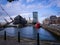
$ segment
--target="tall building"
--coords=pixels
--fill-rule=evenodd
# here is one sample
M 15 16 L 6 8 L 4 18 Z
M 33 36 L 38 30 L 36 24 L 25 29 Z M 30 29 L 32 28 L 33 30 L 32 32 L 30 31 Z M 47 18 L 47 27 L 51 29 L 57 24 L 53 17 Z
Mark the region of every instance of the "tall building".
M 32 24 L 32 20 L 33 21 L 29 16 L 29 20 L 27 22 L 28 24 Z
M 60 17 L 58 17 L 53 15 L 51 16 L 49 17 L 51 18 L 46 18 L 43 22 L 43 24 L 60 24 Z
M 33 23 L 34 25 L 37 21 L 38 23 L 38 12 L 33 12 Z
M 50 23 L 52 24 L 56 24 L 57 17 L 55 16 L 50 16 Z

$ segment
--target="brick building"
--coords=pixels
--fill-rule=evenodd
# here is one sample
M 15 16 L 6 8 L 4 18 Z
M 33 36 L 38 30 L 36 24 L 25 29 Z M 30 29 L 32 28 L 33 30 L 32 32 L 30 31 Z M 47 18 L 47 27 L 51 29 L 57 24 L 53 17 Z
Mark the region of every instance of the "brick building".
M 56 24 L 57 22 L 57 17 L 55 16 L 50 16 L 50 24 Z
M 43 22 L 43 24 L 60 24 L 60 17 L 54 16 L 50 16 L 50 18 L 46 18 Z

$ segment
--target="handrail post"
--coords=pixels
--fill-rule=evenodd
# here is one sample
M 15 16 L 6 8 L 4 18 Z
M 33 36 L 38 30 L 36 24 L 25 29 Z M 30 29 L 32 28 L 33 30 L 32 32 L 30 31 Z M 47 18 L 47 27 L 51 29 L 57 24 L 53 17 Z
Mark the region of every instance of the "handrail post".
M 6 40 L 6 31 L 4 31 L 4 40 Z
M 37 33 L 37 45 L 39 45 L 39 33 Z
M 18 41 L 20 44 L 20 32 L 18 32 Z

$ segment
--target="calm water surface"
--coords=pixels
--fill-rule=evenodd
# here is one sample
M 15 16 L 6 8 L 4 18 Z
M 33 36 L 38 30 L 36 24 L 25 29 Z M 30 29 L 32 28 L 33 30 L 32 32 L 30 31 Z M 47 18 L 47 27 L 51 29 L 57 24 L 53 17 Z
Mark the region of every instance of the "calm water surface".
M 23 37 L 27 38 L 36 39 L 37 33 L 39 33 L 40 40 L 55 40 L 57 39 L 53 36 L 52 35 L 51 33 L 46 30 L 42 28 L 38 29 L 33 28 L 32 26 L 27 26 L 29 27 L 19 28 L 14 28 L 12 27 L 6 28 L 3 30 L 0 29 L 1 31 L 0 32 L 0 36 L 3 35 L 4 35 L 4 31 L 8 32 L 7 33 L 7 36 L 11 36 L 12 37 L 16 36 L 16 38 L 19 30 L 20 32 L 20 36 Z

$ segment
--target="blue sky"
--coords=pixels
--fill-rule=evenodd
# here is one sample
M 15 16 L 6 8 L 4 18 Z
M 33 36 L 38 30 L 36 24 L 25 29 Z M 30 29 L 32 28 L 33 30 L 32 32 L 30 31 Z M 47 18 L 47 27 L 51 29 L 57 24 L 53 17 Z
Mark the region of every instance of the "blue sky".
M 6 0 L 0 0 L 0 4 L 6 11 L 6 13 L 7 11 L 9 15 L 13 18 L 18 15 L 20 14 L 22 16 L 27 19 L 30 17 L 32 19 L 33 18 L 32 15 L 33 17 L 32 12 L 37 11 L 38 13 L 38 18 L 39 22 L 41 22 L 46 18 L 50 17 L 52 15 L 60 16 L 60 0 L 18 0 L 11 2 L 11 3 Z M 1 7 L 0 9 L 0 22 L 3 20 L 4 21 L 2 17 L 3 17 L 7 18 L 8 22 L 10 20 L 8 16 L 6 15 L 4 11 L 1 10 Z

